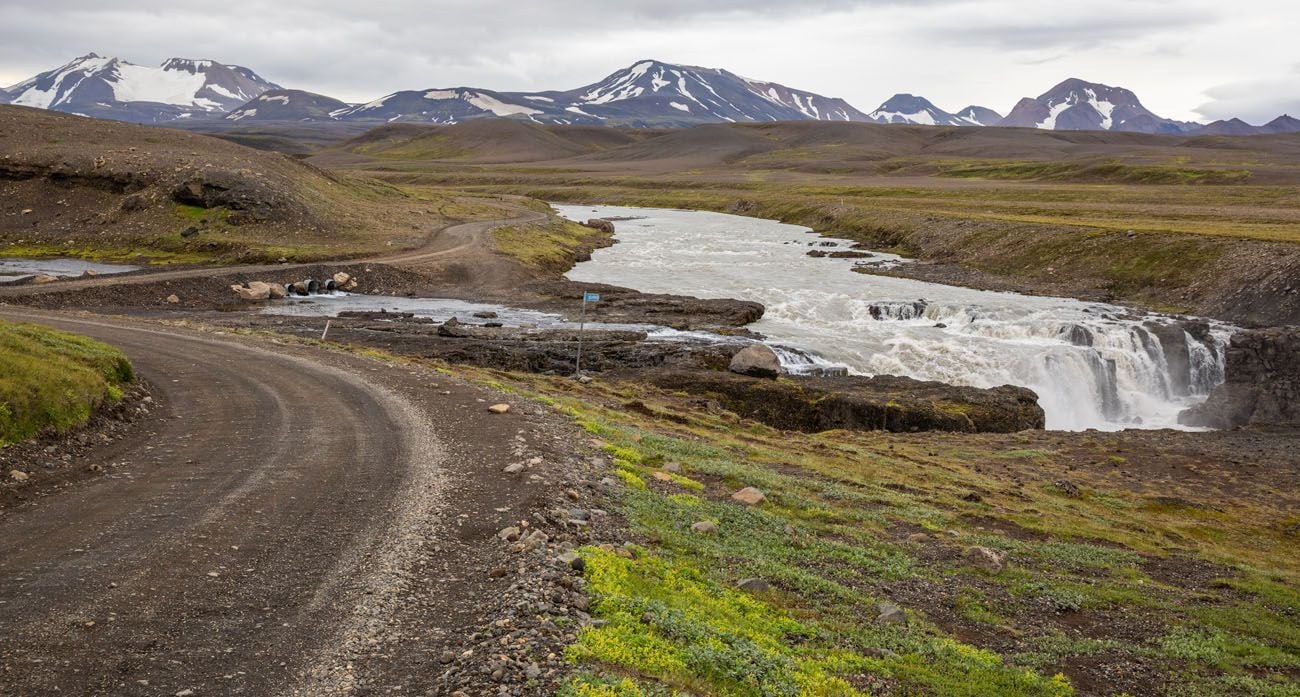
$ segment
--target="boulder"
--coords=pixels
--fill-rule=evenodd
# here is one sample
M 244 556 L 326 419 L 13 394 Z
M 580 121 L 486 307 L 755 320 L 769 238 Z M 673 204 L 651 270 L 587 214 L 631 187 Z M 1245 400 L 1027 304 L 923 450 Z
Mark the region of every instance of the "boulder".
M 353 279 L 347 272 L 337 272 L 332 277 L 335 283 L 336 287 L 346 286 Z
M 754 487 L 747 487 L 732 494 L 732 499 L 747 506 L 756 506 L 762 503 L 766 500 L 765 493 Z
M 764 593 L 771 590 L 771 586 L 766 580 L 759 578 L 748 578 L 742 580 L 737 584 L 737 588 L 752 593 Z
M 698 534 L 711 535 L 717 533 L 718 528 L 716 524 L 710 521 L 702 521 L 696 523 L 691 526 L 692 531 Z
M 232 290 L 238 295 L 241 300 L 251 302 L 264 301 L 270 299 L 271 285 L 258 281 L 251 281 L 247 286 L 235 285 L 231 286 Z
M 170 304 L 177 304 L 180 302 L 180 298 L 176 294 L 172 294 L 166 297 L 166 302 Z
M 44 284 L 54 282 L 61 279 L 57 276 L 46 274 L 38 274 L 32 277 L 32 283 L 39 284 Z
M 581 223 L 586 227 L 595 229 L 608 234 L 615 234 L 615 227 L 612 221 L 598 218 L 588 219 L 585 223 Z
M 1213 389 L 1206 402 L 1184 411 L 1178 416 L 1183 425 L 1223 429 L 1244 426 L 1292 428 L 1300 427 L 1300 327 L 1276 327 L 1241 332 L 1233 336 L 1226 355 L 1225 381 Z
M 9 472 L 10 477 L 13 481 L 18 482 L 24 482 L 29 479 L 29 475 L 22 471 L 15 469 Z
M 965 561 L 973 567 L 995 574 L 1001 572 L 1005 565 L 1006 553 L 980 546 L 975 546 L 967 549 L 964 555 Z
M 754 377 L 774 378 L 778 376 L 781 372 L 779 359 L 774 350 L 764 344 L 753 344 L 741 350 L 733 356 L 729 366 L 731 372 Z
M 495 414 L 504 414 L 510 411 L 510 404 L 500 403 L 498 404 L 494 404 L 488 407 L 488 411 Z
M 877 621 L 884 624 L 907 624 L 908 620 L 906 613 L 898 606 L 892 603 L 886 602 L 882 602 L 878 604 L 878 614 Z
M 288 293 L 286 286 L 276 283 L 265 284 L 268 286 L 269 299 L 282 299 L 287 297 Z
M 87 278 L 98 276 L 97 272 L 92 269 L 87 269 L 82 272 L 81 276 Z

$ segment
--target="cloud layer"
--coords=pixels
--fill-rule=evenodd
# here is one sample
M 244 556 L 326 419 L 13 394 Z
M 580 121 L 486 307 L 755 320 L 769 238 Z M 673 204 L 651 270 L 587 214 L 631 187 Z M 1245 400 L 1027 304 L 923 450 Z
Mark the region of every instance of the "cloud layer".
M 847 99 L 868 111 L 897 91 L 919 93 L 952 110 L 973 102 L 1005 111 L 1020 97 L 1039 94 L 1066 77 L 1076 77 L 1130 87 L 1156 112 L 1173 118 L 1202 119 L 1235 114 L 1256 122 L 1300 108 L 1300 73 L 1295 69 L 1290 28 L 1300 25 L 1300 9 L 1278 0 L 1227 9 L 1215 0 L 1098 0 L 1066 6 L 1034 0 L 895 0 L 891 1 L 693 0 L 572 0 L 526 3 L 491 0 L 346 0 L 228 0 L 218 5 L 77 0 L 8 0 L 0 8 L 0 83 L 8 85 L 90 51 L 153 64 L 172 56 L 215 59 L 249 66 L 273 81 L 360 102 L 395 90 L 468 85 L 507 90 L 577 87 L 644 57 L 718 67 Z

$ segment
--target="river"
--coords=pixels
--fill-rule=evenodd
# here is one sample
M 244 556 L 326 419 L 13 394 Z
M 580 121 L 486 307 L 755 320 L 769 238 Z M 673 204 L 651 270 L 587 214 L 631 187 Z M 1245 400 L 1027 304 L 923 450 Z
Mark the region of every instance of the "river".
M 1178 427 L 1177 413 L 1205 399 L 1210 389 L 1222 381 L 1225 348 L 1234 328 L 1217 322 L 1145 313 L 1103 303 L 985 291 L 854 272 L 855 264 L 899 261 L 888 254 L 866 259 L 810 257 L 808 251 L 848 251 L 851 241 L 816 236 L 806 228 L 767 220 L 706 212 L 603 206 L 555 205 L 569 219 L 616 218 L 618 244 L 598 250 L 568 273 L 571 280 L 619 285 L 645 292 L 753 300 L 767 307 L 764 318 L 750 327 L 773 343 L 797 348 L 860 374 L 892 374 L 980 387 L 1014 384 L 1037 391 L 1050 429 L 1064 430 Z

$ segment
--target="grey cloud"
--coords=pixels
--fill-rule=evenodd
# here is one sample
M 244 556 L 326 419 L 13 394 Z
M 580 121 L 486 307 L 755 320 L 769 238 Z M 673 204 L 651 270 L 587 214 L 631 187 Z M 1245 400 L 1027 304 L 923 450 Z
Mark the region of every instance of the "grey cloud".
M 1196 112 L 1208 120 L 1226 119 L 1236 117 L 1255 125 L 1261 125 L 1285 113 L 1300 118 L 1300 65 L 1295 65 L 1289 73 L 1271 78 L 1249 80 L 1236 83 L 1219 85 L 1205 91 L 1205 95 L 1211 100 L 1196 108 Z

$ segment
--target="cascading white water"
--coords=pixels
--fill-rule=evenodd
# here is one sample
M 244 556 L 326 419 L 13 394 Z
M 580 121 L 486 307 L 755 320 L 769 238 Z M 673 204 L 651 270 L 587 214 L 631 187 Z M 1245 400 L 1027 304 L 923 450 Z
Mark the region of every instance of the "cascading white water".
M 980 387 L 1015 384 L 1036 390 L 1051 429 L 1177 427 L 1178 412 L 1202 399 L 1222 380 L 1225 349 L 1232 327 L 1210 322 L 1141 314 L 1116 306 L 1065 299 L 990 292 L 852 272 L 861 260 L 807 257 L 810 244 L 822 248 L 827 240 L 810 236 L 806 228 L 758 219 L 712 213 L 619 207 L 555 206 L 562 214 L 574 219 L 617 216 L 618 244 L 598 251 L 568 274 L 572 280 L 614 284 L 648 292 L 753 300 L 766 305 L 764 318 L 751 327 L 776 343 L 813 354 L 817 358 L 785 358 L 786 363 L 835 362 L 862 374 L 892 374 Z M 883 253 L 871 261 L 897 259 Z M 851 242 L 829 240 L 847 248 Z

